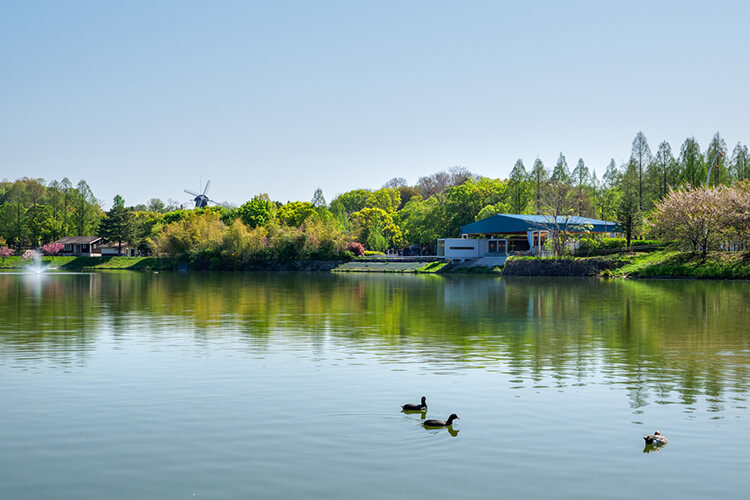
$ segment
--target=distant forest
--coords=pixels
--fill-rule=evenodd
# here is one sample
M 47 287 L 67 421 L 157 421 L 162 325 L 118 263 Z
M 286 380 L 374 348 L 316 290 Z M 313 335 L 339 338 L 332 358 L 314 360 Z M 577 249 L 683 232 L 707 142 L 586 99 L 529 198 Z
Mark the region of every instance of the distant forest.
M 554 165 L 546 166 L 538 159 L 528 167 L 519 158 L 506 180 L 481 177 L 460 166 L 419 178 L 414 186 L 401 177 L 389 180 L 379 189 L 355 189 L 339 195 L 328 203 L 318 188 L 310 201 L 279 202 L 259 193 L 239 207 L 213 206 L 204 209 L 186 210 L 153 198 L 145 205 L 128 206 L 120 196 L 115 198 L 112 209 L 105 213 L 84 179 L 74 185 L 65 177 L 62 181 L 26 178 L 0 182 L 0 244 L 17 249 L 36 247 L 69 235 L 100 235 L 112 241 L 127 241 L 143 253 L 242 261 L 255 258 L 325 258 L 360 247 L 378 251 L 416 246 L 433 252 L 437 238 L 457 236 L 462 225 L 499 213 L 577 215 L 625 223 L 636 238 L 643 230 L 642 222 L 656 204 L 675 188 L 705 185 L 711 160 L 716 159 L 708 185 L 730 185 L 750 178 L 750 157 L 747 146 L 739 143 L 730 151 L 717 131 L 704 151 L 693 137 L 685 140 L 675 154 L 667 141 L 661 142 L 654 153 L 642 131 L 633 140 L 629 161 L 619 166 L 613 158 L 600 176 L 580 157 L 572 168 L 562 152 Z

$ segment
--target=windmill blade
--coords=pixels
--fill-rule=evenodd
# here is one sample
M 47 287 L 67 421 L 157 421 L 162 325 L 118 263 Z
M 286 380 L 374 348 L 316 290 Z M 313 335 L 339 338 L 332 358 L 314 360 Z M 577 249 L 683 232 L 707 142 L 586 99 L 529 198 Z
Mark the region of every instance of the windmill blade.
M 191 195 L 196 196 L 200 196 L 199 193 L 197 193 L 187 189 L 184 189 L 185 192 Z
M 208 191 L 211 184 L 211 180 L 207 180 L 207 182 L 204 190 L 203 193 L 204 197 L 206 195 Z

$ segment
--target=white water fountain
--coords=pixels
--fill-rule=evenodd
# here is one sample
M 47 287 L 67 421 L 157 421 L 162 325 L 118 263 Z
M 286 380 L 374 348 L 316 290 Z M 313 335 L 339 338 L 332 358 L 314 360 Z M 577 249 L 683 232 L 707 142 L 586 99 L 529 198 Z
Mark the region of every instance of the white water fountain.
M 29 261 L 29 264 L 25 265 L 23 269 L 25 272 L 33 274 L 40 274 L 44 272 L 47 266 L 42 262 L 41 255 L 38 251 L 34 250 L 29 250 L 24 252 L 23 259 Z M 29 258 L 25 259 L 28 254 Z

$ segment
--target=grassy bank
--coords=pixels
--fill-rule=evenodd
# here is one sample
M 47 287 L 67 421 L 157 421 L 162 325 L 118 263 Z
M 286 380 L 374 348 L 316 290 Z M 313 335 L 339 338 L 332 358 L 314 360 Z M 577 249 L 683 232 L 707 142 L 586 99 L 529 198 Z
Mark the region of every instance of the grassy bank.
M 612 276 L 641 278 L 658 277 L 734 279 L 750 279 L 750 252 L 709 252 L 704 261 L 701 255 L 688 253 L 672 250 L 664 250 L 645 254 L 619 255 L 621 259 L 628 263 L 611 271 Z
M 750 279 L 750 252 L 741 253 L 710 252 L 704 261 L 700 255 L 671 250 L 661 250 L 648 253 L 617 254 L 605 257 L 587 258 L 577 258 L 567 257 L 562 259 L 534 258 L 525 257 L 521 259 L 533 268 L 536 260 L 542 268 L 549 260 L 585 262 L 589 261 L 611 261 L 613 266 L 600 272 L 590 273 L 602 276 L 640 278 Z M 48 268 L 72 271 L 95 270 L 172 270 L 179 264 L 175 260 L 163 257 L 44 257 L 43 262 Z M 501 268 L 467 268 L 455 269 L 450 265 L 440 262 L 372 262 L 352 261 L 339 266 L 336 270 L 346 272 L 427 273 L 501 274 Z M 19 256 L 7 257 L 0 265 L 0 269 L 20 269 L 25 265 Z M 280 266 L 279 270 L 293 270 L 297 268 Z M 189 266 L 193 268 L 205 269 L 205 266 Z M 525 275 L 545 275 L 530 273 Z
M 169 258 L 147 257 L 62 257 L 42 257 L 43 264 L 49 268 L 54 269 L 77 271 L 86 270 L 155 270 L 172 270 L 176 262 Z M 19 269 L 26 265 L 19 256 L 13 256 L 5 259 L 4 263 L 0 264 L 0 269 Z

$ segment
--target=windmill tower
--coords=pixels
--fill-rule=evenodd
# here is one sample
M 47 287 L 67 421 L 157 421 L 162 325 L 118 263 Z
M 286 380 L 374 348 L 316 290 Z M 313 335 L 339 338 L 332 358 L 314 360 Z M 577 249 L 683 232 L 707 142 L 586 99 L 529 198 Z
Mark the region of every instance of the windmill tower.
M 188 189 L 183 190 L 194 197 L 195 208 L 205 208 L 209 202 L 216 203 L 208 198 L 207 193 L 211 184 L 211 180 L 208 180 L 202 193 L 197 193 Z

